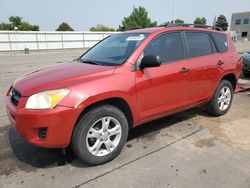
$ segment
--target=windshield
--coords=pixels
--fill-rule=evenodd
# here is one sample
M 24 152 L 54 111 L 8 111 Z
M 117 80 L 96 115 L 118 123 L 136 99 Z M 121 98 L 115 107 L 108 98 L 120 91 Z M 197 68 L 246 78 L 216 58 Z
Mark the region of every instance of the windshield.
M 121 34 L 113 35 L 105 39 L 88 51 L 80 58 L 80 61 L 84 63 L 88 63 L 100 65 L 109 65 L 111 66 L 123 64 L 130 56 L 135 50 L 145 39 L 148 35 L 149 34 L 139 33 L 123 33 L 125 34 Z

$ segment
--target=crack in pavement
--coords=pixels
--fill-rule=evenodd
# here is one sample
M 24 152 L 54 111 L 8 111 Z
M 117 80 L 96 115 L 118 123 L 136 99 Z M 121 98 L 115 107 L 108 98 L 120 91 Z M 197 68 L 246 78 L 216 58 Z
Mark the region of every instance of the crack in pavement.
M 115 171 L 124 167 L 137 161 L 146 157 L 162 150 L 170 146 L 179 142 L 196 134 L 203 130 L 205 128 L 200 127 L 199 129 L 193 132 L 192 133 L 178 139 L 172 142 L 171 142 L 168 144 L 159 148 L 148 153 L 142 156 L 132 160 L 126 163 L 115 168 L 104 173 L 99 175 L 84 182 L 73 187 L 75 188 L 79 188 L 81 186 L 85 185 L 98 179 Z

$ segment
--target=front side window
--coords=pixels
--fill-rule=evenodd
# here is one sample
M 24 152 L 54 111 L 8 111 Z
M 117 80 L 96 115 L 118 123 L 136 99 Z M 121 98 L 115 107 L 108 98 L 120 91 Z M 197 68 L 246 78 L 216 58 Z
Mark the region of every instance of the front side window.
M 210 36 L 206 33 L 194 32 L 188 32 L 186 33 L 187 37 L 187 40 L 189 48 L 190 57 L 196 57 L 201 56 L 208 55 L 213 53 L 212 49 Z
M 160 36 L 155 39 L 149 44 L 144 51 L 144 56 L 151 55 L 159 56 L 162 63 L 168 63 L 168 62 L 180 60 L 184 58 L 183 48 L 182 44 L 181 35 L 179 32 L 173 32 L 175 33 L 170 33 L 164 34 Z
M 131 55 L 140 44 L 145 40 L 148 35 L 149 34 L 141 33 L 125 33 L 121 34 L 113 35 L 105 39 L 88 51 L 80 58 L 81 62 L 86 63 L 90 63 L 94 64 L 111 66 L 120 65 L 124 63 Z
M 249 24 L 249 18 L 245 18 L 243 21 L 243 24 Z
M 241 23 L 241 19 L 236 19 L 235 23 L 236 25 L 240 25 Z

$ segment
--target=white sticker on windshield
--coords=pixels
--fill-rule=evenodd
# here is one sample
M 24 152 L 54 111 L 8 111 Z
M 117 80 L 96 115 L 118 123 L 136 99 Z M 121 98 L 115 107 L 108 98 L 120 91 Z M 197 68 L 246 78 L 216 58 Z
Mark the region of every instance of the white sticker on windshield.
M 228 46 L 227 42 L 225 42 L 225 46 Z
M 126 39 L 126 41 L 140 41 L 144 39 L 146 37 L 144 35 L 141 35 L 137 36 L 131 36 Z

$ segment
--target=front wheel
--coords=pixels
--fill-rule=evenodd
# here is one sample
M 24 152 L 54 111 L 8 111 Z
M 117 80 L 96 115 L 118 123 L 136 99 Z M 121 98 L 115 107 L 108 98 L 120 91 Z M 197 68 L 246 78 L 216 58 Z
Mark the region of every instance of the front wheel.
M 79 159 L 88 164 L 93 165 L 97 165 L 105 163 L 113 159 L 118 156 L 122 149 L 127 139 L 128 133 L 128 123 L 126 118 L 124 114 L 117 107 L 110 105 L 104 105 L 95 108 L 89 111 L 81 117 L 79 122 L 77 124 L 72 137 L 72 148 L 75 153 Z
M 219 116 L 226 114 L 230 108 L 232 103 L 233 97 L 233 88 L 231 82 L 230 82 L 227 80 L 222 80 L 218 85 L 213 97 L 212 98 L 210 102 L 208 104 L 208 110 L 212 115 Z

